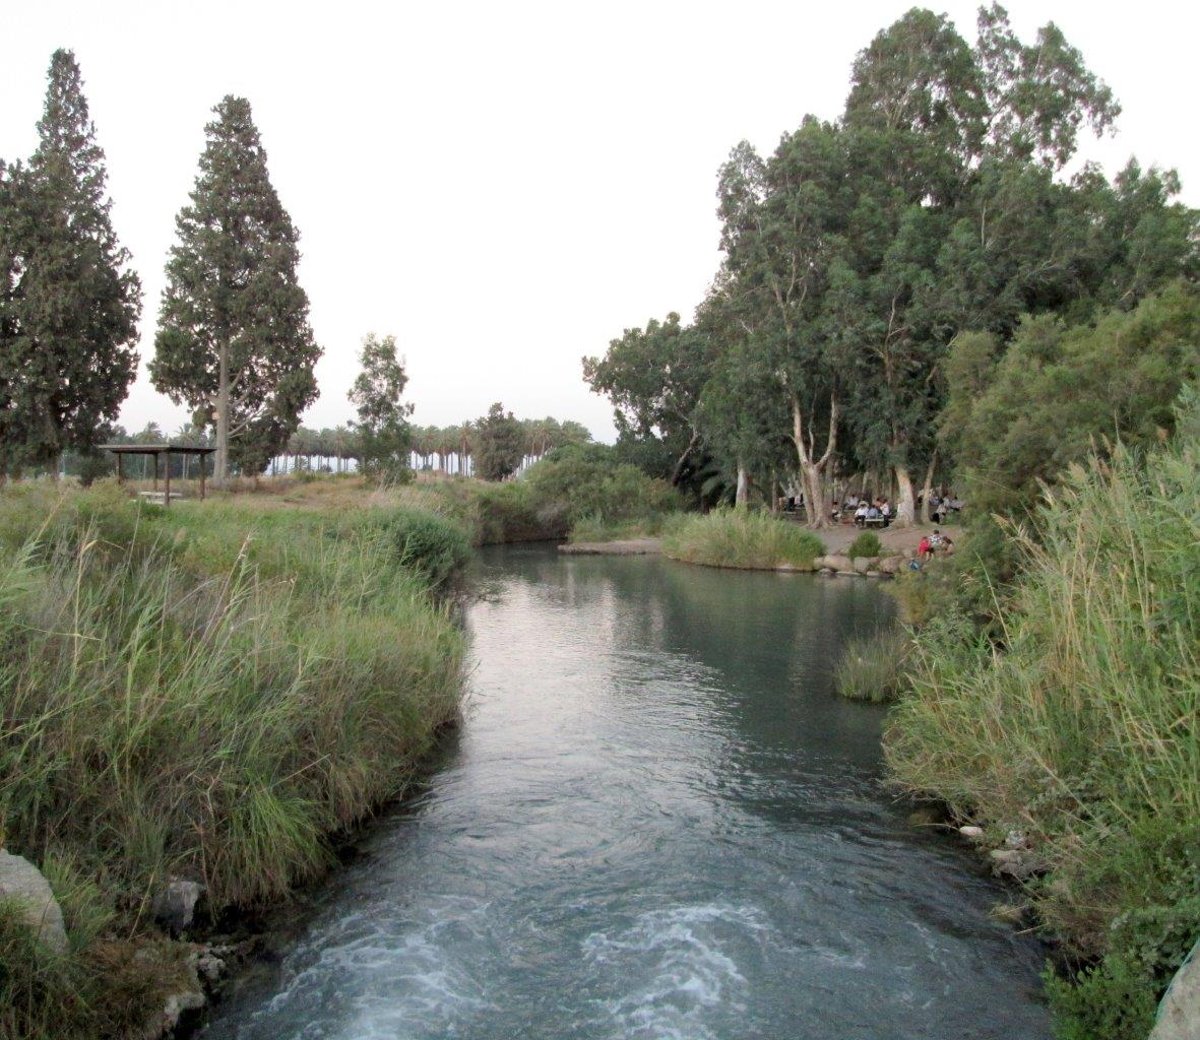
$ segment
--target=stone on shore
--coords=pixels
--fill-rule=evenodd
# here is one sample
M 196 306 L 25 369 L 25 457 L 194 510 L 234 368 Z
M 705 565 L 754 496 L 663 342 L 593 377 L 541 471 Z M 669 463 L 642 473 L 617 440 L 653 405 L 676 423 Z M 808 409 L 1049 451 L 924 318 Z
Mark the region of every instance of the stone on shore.
M 68 950 L 68 941 L 61 910 L 45 877 L 37 867 L 22 857 L 0 850 L 0 898 L 20 906 L 30 928 L 41 942 L 56 953 L 63 954 Z
M 1157 1021 L 1148 1040 L 1193 1040 L 1200 1035 L 1200 956 L 1194 949 L 1191 956 L 1177 972 L 1160 1005 Z
M 195 906 L 204 890 L 202 885 L 190 880 L 172 879 L 155 897 L 153 905 L 154 918 L 173 936 L 178 936 L 192 924 Z
M 838 573 L 854 573 L 854 567 L 852 560 L 848 556 L 837 554 L 828 555 L 823 558 L 823 566 Z

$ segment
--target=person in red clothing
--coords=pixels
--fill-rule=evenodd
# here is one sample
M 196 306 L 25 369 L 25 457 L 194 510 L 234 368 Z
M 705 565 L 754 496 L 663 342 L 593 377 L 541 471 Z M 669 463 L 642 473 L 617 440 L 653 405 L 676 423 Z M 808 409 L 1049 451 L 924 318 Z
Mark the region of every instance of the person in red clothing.
M 919 560 L 923 561 L 928 559 L 931 554 L 931 544 L 928 535 L 923 535 L 917 547 L 917 556 Z

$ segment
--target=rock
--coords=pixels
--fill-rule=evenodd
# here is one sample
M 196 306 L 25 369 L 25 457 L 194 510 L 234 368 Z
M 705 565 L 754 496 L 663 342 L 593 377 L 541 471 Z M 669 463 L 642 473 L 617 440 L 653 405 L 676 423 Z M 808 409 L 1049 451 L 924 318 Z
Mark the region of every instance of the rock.
M 855 557 L 852 561 L 852 565 L 854 572 L 865 575 L 871 568 L 872 562 L 872 558 L 868 557 Z
M 193 881 L 178 879 L 172 879 L 156 896 L 153 903 L 154 918 L 173 936 L 177 936 L 192 924 L 195 906 L 204 890 L 203 886 Z
M 959 828 L 959 833 L 970 840 L 977 842 L 981 842 L 985 836 L 984 828 L 974 825 L 964 825 Z
M 1041 868 L 1035 859 L 1026 849 L 993 849 L 989 855 L 995 873 L 1008 876 L 1018 880 L 1024 880 L 1040 872 Z
M 902 569 L 905 563 L 905 557 L 898 555 L 880 558 L 877 568 L 882 574 L 894 575 Z
M 23 907 L 28 925 L 42 943 L 60 955 L 68 950 L 68 941 L 61 910 L 46 879 L 38 868 L 22 857 L 0 850 L 0 897 Z
M 210 988 L 216 985 L 226 972 L 226 962 L 210 948 L 200 948 L 192 955 L 191 962 L 199 980 Z
M 1009 849 L 1024 849 L 1030 847 L 1028 842 L 1025 833 L 1017 829 L 1013 829 L 1008 832 L 1005 842 L 1005 847 Z
M 1200 1035 L 1200 958 L 1195 947 L 1190 956 L 1177 972 L 1160 1004 L 1156 1022 L 1148 1040 L 1193 1040 Z
M 853 573 L 854 569 L 853 563 L 849 557 L 844 555 L 835 554 L 824 557 L 824 563 L 826 567 L 840 573 Z

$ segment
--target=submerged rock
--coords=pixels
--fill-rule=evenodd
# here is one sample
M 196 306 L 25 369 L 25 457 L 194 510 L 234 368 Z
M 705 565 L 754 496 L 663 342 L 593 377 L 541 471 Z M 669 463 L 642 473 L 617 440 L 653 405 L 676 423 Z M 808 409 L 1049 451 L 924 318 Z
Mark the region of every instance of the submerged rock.
M 0 850 L 0 898 L 18 905 L 24 909 L 26 921 L 39 940 L 56 953 L 65 953 L 69 945 L 61 910 L 45 877 L 37 867 L 22 857 Z

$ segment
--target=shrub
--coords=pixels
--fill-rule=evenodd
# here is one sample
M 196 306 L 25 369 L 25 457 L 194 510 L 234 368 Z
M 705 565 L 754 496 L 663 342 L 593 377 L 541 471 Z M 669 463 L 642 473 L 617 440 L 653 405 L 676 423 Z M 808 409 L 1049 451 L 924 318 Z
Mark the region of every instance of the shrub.
M 399 565 L 413 568 L 424 574 L 432 586 L 439 587 L 465 565 L 470 556 L 471 547 L 465 532 L 458 524 L 431 513 L 402 509 L 389 515 L 383 526 L 387 543 Z
M 880 557 L 883 552 L 883 547 L 877 534 L 872 531 L 862 531 L 854 540 L 848 548 L 845 554 L 852 559 L 862 557 Z

